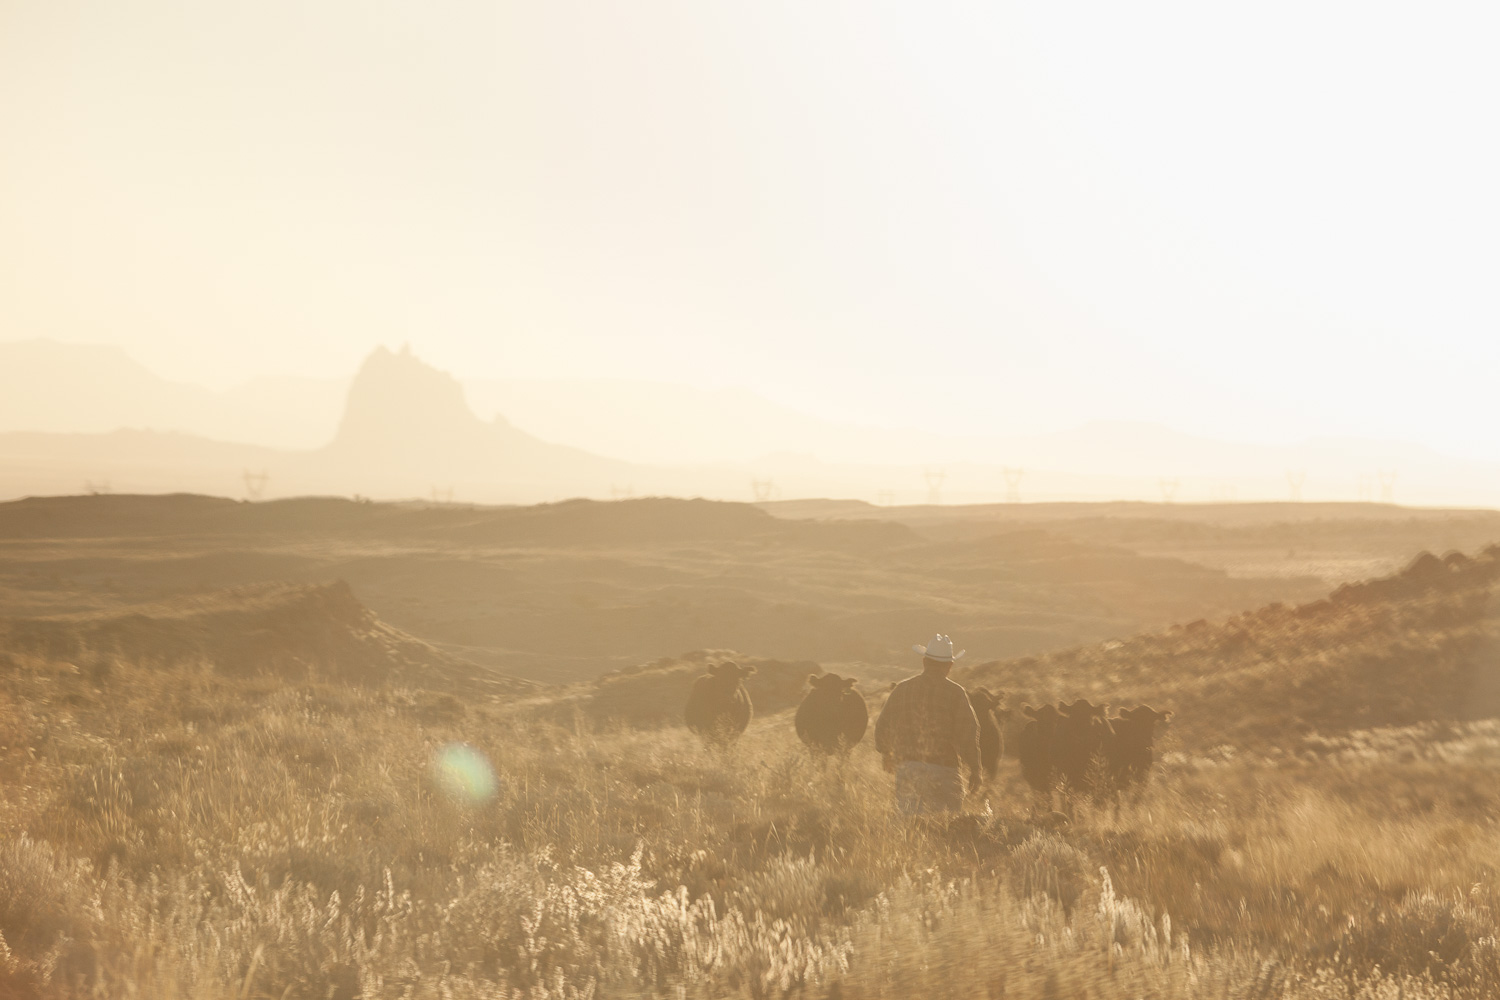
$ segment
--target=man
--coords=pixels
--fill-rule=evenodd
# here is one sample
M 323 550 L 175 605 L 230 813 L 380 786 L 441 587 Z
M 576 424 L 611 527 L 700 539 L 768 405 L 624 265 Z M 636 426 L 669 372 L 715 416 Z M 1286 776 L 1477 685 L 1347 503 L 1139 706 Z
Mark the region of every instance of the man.
M 980 764 L 978 720 L 963 687 L 947 678 L 955 660 L 965 655 L 962 649 L 955 655 L 950 637 L 938 634 L 925 646 L 914 645 L 913 650 L 923 655 L 923 673 L 895 685 L 877 721 L 874 735 L 876 750 L 883 755 L 886 770 L 895 772 L 897 807 L 907 815 L 960 810 L 966 790 L 958 765 L 966 765 L 972 782 L 977 784 Z

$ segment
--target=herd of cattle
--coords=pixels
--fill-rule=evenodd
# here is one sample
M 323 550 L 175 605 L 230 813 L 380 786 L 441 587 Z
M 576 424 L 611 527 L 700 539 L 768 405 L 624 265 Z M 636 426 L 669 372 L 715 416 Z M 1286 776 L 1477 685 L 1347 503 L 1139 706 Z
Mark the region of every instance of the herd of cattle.
M 1172 713 L 1141 706 L 1108 717 L 1107 707 L 1081 699 L 1072 702 L 1020 707 L 1024 718 L 1015 749 L 1023 778 L 1039 795 L 1050 799 L 1054 791 L 1100 796 L 1114 793 L 1144 781 L 1153 761 L 1156 726 L 1167 723 Z M 800 740 L 817 753 L 849 752 L 864 737 L 870 717 L 863 695 L 854 690 L 855 680 L 830 673 L 809 675 L 810 689 L 795 712 L 795 728 Z M 721 745 L 732 742 L 744 732 L 752 716 L 752 702 L 741 681 L 756 671 L 754 667 L 725 662 L 709 666 L 708 672 L 694 682 L 684 714 L 687 725 L 707 741 Z M 1004 733 L 1010 726 L 1012 711 L 1002 707 L 1002 698 L 980 686 L 967 691 L 980 725 L 980 760 L 985 779 L 994 778 L 1004 751 Z

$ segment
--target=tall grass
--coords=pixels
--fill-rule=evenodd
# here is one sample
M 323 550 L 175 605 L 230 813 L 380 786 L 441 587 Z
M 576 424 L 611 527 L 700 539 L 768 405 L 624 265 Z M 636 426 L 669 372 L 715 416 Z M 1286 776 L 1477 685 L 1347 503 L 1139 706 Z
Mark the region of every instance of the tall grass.
M 326 998 L 779 997 L 1478 997 L 1500 995 L 1497 797 L 1484 760 L 1449 754 L 1440 769 L 1396 733 L 1306 758 L 1176 757 L 1138 800 L 1062 823 L 1031 813 L 1030 795 L 1007 773 L 950 822 L 912 822 L 894 814 L 888 779 L 867 747 L 844 759 L 814 760 L 799 748 L 786 715 L 760 719 L 731 753 L 710 753 L 678 727 L 603 730 L 545 721 L 546 712 L 464 704 L 419 691 L 304 685 L 112 664 L 105 670 L 13 657 L 0 685 L 0 997 Z M 462 740 L 492 762 L 498 782 L 489 798 L 454 796 L 434 766 L 444 746 Z M 1493 736 L 1478 729 L 1448 734 L 1456 745 Z

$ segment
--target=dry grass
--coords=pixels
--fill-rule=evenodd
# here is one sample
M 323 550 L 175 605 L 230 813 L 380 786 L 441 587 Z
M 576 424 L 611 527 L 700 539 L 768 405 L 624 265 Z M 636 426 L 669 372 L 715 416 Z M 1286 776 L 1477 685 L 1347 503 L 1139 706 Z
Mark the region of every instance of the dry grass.
M 1029 797 L 1008 770 L 951 824 L 909 823 L 893 813 L 888 779 L 866 746 L 847 760 L 813 761 L 795 743 L 788 714 L 759 719 L 732 755 L 712 755 L 676 726 L 647 731 L 544 720 L 547 713 L 402 689 L 317 685 L 112 662 L 107 672 L 12 655 L 0 673 L 0 997 L 329 998 L 717 996 L 900 997 L 1482 997 L 1500 995 L 1498 806 L 1490 765 L 1494 732 L 1484 724 L 1445 730 L 1446 752 L 1433 754 L 1431 730 L 1354 734 L 1302 755 L 1176 754 L 1140 800 L 1057 827 L 1030 813 Z M 499 783 L 487 802 L 460 801 L 447 791 L 433 764 L 446 744 L 463 741 L 491 760 Z

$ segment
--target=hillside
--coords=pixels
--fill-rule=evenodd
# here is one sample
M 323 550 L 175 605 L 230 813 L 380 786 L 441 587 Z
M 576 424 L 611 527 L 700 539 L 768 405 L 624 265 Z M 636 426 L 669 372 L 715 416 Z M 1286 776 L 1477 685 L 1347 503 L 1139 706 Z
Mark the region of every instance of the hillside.
M 964 674 L 966 681 L 1004 688 L 1015 702 L 1079 697 L 1119 705 L 1143 702 L 1178 712 L 1171 726 L 1175 738 L 1188 748 L 1227 743 L 1245 749 L 1296 753 L 1306 736 L 1433 722 L 1458 722 L 1500 717 L 1500 546 L 1491 545 L 1473 559 L 1454 552 L 1441 559 L 1424 552 L 1398 574 L 1337 588 L 1328 598 L 1293 607 L 1277 603 L 1211 623 L 1202 620 L 1130 638 L 1022 659 L 977 665 Z
M 264 585 L 100 612 L 0 620 L 0 649 L 6 657 L 36 657 L 51 661 L 69 661 L 96 681 L 105 682 L 118 661 L 164 668 L 202 670 L 227 678 L 271 677 L 292 681 L 316 681 L 371 686 L 401 684 L 474 696 L 516 695 L 534 688 L 529 683 L 493 673 L 444 652 L 379 620 L 356 600 L 345 583 L 319 585 Z
M 205 496 L 118 496 L 33 498 L 0 505 L 0 607 L 20 617 L 87 612 L 241 586 L 343 580 L 381 619 L 467 660 L 510 674 L 553 683 L 576 681 L 694 649 L 735 649 L 787 661 L 861 662 L 875 672 L 909 668 L 911 643 L 944 626 L 983 659 L 1017 656 L 1124 635 L 1186 619 L 1227 614 L 1273 600 L 1304 602 L 1327 591 L 1312 578 L 1242 578 L 1176 558 L 1146 557 L 1115 546 L 1078 542 L 1034 527 L 963 542 L 932 540 L 907 525 L 878 521 L 799 521 L 771 516 L 753 505 L 656 498 L 612 502 L 574 501 L 525 507 L 369 503 L 323 497 L 244 504 Z
M 275 587 L 202 595 L 126 610 L 5 623 L 0 636 L 0 852 L 0 998 L 63 1000 L 92 996 L 482 1000 L 497 997 L 981 997 L 1188 1000 L 1483 1000 L 1500 992 L 1494 937 L 1500 897 L 1494 881 L 1495 721 L 1302 731 L 1292 718 L 1263 733 L 1234 731 L 1237 710 L 1301 696 L 1308 725 L 1372 725 L 1401 718 L 1401 702 L 1366 711 L 1361 687 L 1386 639 L 1402 637 L 1405 651 L 1479 650 L 1493 633 L 1488 603 L 1500 561 L 1493 550 L 1472 561 L 1420 559 L 1407 571 L 1296 609 L 1277 608 L 1021 663 L 982 665 L 973 675 L 1085 682 L 1100 665 L 1142 666 L 1131 693 L 1177 699 L 1176 745 L 1139 795 L 1067 818 L 1038 805 L 1009 761 L 950 818 L 902 816 L 869 738 L 846 757 L 812 758 L 795 738 L 790 712 L 815 664 L 710 649 L 646 662 L 564 689 L 503 689 L 502 697 L 430 684 L 443 657 L 374 620 L 341 586 Z M 686 687 L 707 663 L 728 657 L 752 663 L 757 716 L 734 748 L 708 749 L 677 722 Z M 1372 678 L 1415 701 L 1416 712 L 1464 717 L 1463 691 L 1487 660 L 1441 655 Z M 1237 631 L 1279 651 L 1256 669 Z M 1222 660 L 1224 690 L 1203 687 Z M 1229 752 L 1225 738 L 1260 752 Z
M 1021 503 L 926 506 L 877 506 L 857 501 L 811 500 L 760 504 L 773 515 L 797 520 L 844 521 L 880 520 L 903 524 L 931 539 L 964 542 L 1022 529 L 1039 529 L 1086 544 L 1119 546 L 1141 554 L 1181 559 L 1244 577 L 1319 577 L 1329 590 L 1342 583 L 1395 572 L 1420 551 L 1477 550 L 1500 538 L 1500 511 L 1485 509 L 1404 507 L 1386 503 L 1234 503 L 1151 503 L 1122 501 L 1101 503 Z

